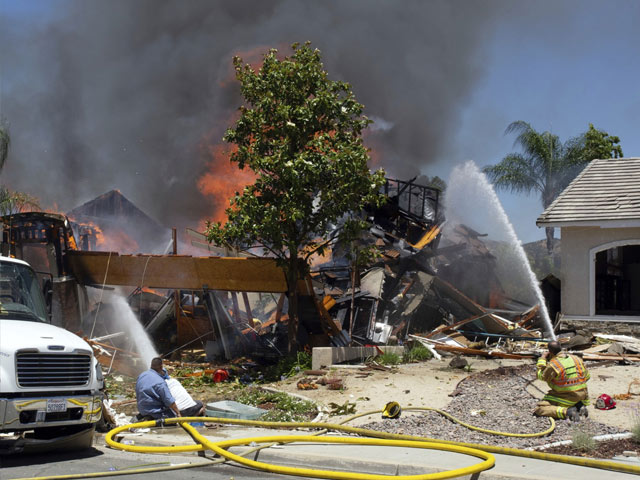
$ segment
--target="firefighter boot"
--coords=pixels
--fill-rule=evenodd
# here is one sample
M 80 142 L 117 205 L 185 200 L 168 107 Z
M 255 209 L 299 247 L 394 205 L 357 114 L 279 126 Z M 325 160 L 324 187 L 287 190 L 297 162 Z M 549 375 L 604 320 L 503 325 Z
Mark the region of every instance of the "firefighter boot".
M 573 422 L 579 422 L 580 420 L 580 414 L 578 410 L 575 406 L 571 406 L 573 407 L 568 408 L 566 414 L 566 418 Z
M 586 405 L 584 405 L 582 401 L 581 401 L 574 405 L 577 409 L 581 417 L 588 418 L 589 414 Z

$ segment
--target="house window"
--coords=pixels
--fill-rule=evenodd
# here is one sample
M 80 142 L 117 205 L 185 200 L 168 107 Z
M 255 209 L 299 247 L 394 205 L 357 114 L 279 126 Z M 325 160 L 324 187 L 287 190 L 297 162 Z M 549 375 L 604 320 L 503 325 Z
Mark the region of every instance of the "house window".
M 640 315 L 640 245 L 625 245 L 611 248 L 596 253 L 595 305 L 597 315 Z

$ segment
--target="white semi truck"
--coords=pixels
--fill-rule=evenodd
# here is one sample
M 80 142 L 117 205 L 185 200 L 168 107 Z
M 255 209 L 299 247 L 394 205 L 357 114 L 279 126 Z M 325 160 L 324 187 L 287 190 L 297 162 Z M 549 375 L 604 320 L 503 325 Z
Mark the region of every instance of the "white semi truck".
M 90 346 L 78 336 L 64 329 L 50 324 L 40 283 L 33 269 L 24 261 L 0 255 L 0 451 L 17 451 L 33 448 L 58 448 L 62 446 L 87 447 L 91 445 L 96 424 L 102 419 L 103 379 L 101 369 Z

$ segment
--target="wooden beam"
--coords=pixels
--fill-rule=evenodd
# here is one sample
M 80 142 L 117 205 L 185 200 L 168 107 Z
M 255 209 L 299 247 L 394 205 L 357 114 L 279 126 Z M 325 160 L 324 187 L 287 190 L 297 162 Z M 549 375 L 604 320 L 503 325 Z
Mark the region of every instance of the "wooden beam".
M 70 270 L 80 283 L 87 285 L 111 285 L 144 286 L 152 288 L 201 290 L 204 284 L 210 290 L 281 293 L 287 291 L 287 285 L 284 273 L 274 260 L 269 258 L 239 257 L 196 257 L 177 255 L 166 256 L 162 255 L 120 255 L 114 252 L 67 251 L 66 260 Z

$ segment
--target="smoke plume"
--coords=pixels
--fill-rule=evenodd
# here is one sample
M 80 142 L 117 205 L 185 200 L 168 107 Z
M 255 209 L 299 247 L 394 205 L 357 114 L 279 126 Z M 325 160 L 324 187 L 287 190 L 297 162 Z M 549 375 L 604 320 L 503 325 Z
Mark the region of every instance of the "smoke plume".
M 349 81 L 366 114 L 378 121 L 366 139 L 378 163 L 396 178 L 409 178 L 435 158 L 456 126 L 460 110 L 482 72 L 483 44 L 499 7 L 482 2 L 449 2 L 352 0 L 348 1 L 182 1 L 128 0 L 92 1 L 79 0 L 34 4 L 33 11 L 11 19 L 0 11 L 3 79 L 0 94 L 0 115 L 8 124 L 13 143 L 1 182 L 39 197 L 44 205 L 56 204 L 63 212 L 115 188 L 164 225 L 196 228 L 204 217 L 210 219 L 222 200 L 206 194 L 197 184 L 210 171 L 211 155 L 241 102 L 231 63 L 233 54 L 256 60 L 272 46 L 289 55 L 291 43 L 309 41 L 320 50 L 330 78 Z

